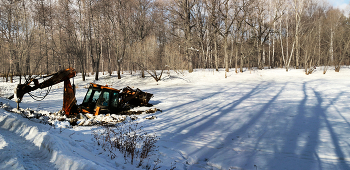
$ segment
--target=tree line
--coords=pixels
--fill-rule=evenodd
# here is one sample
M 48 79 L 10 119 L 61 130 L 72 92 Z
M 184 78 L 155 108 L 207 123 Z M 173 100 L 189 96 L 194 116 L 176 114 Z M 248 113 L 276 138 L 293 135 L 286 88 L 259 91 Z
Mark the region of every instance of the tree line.
M 304 68 L 306 73 L 315 66 L 325 66 L 324 74 L 329 65 L 339 71 L 341 65 L 349 65 L 350 29 L 349 17 L 345 16 L 343 12 L 330 6 L 326 1 L 318 0 L 0 0 L 0 54 L 1 66 L 0 73 L 8 82 L 14 75 L 23 76 L 49 74 L 71 66 L 81 73 L 84 81 L 87 74 L 94 73 L 95 79 L 98 80 L 98 72 L 105 71 L 112 75 L 112 71 L 117 71 L 119 79 L 122 71 L 140 71 L 143 77 L 147 72 L 156 79 L 160 79 L 162 70 L 187 70 L 191 72 L 197 68 L 211 68 L 215 69 L 224 68 L 226 72 L 233 71 L 237 73 L 255 67 L 259 69 L 266 68 L 297 68 Z

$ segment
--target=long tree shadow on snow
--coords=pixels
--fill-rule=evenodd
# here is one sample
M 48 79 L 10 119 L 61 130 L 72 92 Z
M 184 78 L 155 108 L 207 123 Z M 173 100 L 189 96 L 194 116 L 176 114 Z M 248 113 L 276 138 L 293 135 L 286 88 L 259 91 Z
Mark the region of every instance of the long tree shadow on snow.
M 255 125 L 263 126 L 258 131 L 258 138 L 251 154 L 242 165 L 247 164 L 252 164 L 255 159 L 254 155 L 258 153 L 257 151 L 261 140 L 271 142 L 273 150 L 267 154 L 272 156 L 265 157 L 267 169 L 287 169 L 294 168 L 300 165 L 300 169 L 322 169 L 322 167 L 327 166 L 338 169 L 350 169 L 349 165 L 343 162 L 345 155 L 340 146 L 339 137 L 336 133 L 332 124 L 327 118 L 326 110 L 338 99 L 340 94 L 327 106 L 323 106 L 324 102 L 320 93 L 314 90 L 312 91 L 315 97 L 309 95 L 311 90 L 307 86 L 308 81 L 302 84 L 303 97 L 297 104 L 295 115 L 290 116 L 290 112 L 285 113 L 286 109 L 270 112 L 270 109 L 280 109 L 278 105 L 286 105 L 286 107 L 295 107 L 288 102 L 293 102 L 284 97 L 282 102 L 278 101 L 279 96 L 285 91 L 288 84 L 284 84 L 276 86 L 270 83 L 263 82 L 257 85 L 237 99 L 230 101 L 220 107 L 216 106 L 215 111 L 210 110 L 218 103 L 211 104 L 202 108 L 203 113 L 195 116 L 191 116 L 188 120 L 184 119 L 180 121 L 176 119 L 182 118 L 181 111 L 189 111 L 187 107 L 200 104 L 200 100 L 208 99 L 218 97 L 227 90 L 232 89 L 239 89 L 239 87 L 232 87 L 218 88 L 216 92 L 210 92 L 195 96 L 192 101 L 177 104 L 165 111 L 164 114 L 176 111 L 181 113 L 180 114 L 165 120 L 159 130 L 163 130 L 173 126 L 177 126 L 177 128 L 170 132 L 162 135 L 162 140 L 170 140 L 176 142 L 181 149 L 181 144 L 188 139 L 196 139 L 192 137 L 198 133 L 206 132 L 221 118 L 232 113 L 237 107 L 248 99 L 255 98 L 264 103 L 254 103 L 248 107 L 258 107 L 260 110 L 251 114 L 252 116 L 237 129 L 229 129 L 230 125 L 223 124 L 221 132 L 228 132 L 224 139 L 219 139 L 210 144 L 213 148 L 207 148 L 200 147 L 191 151 L 190 155 L 199 155 L 198 160 L 211 160 L 211 157 L 206 157 L 209 155 L 218 155 L 222 153 L 224 149 L 220 149 L 220 142 L 225 147 L 235 146 L 240 147 L 239 142 L 232 145 L 229 143 L 237 136 L 247 135 Z M 331 141 L 335 148 L 334 151 L 338 158 L 338 165 L 326 165 L 318 155 L 317 148 L 320 141 L 320 131 L 325 125 L 331 136 Z M 275 135 L 281 141 L 275 141 L 264 137 L 265 133 L 271 135 Z M 261 94 L 273 94 L 266 104 L 265 98 L 259 98 Z M 288 123 L 280 122 L 281 118 L 287 118 Z M 306 144 L 300 145 L 298 139 L 301 139 Z M 338 112 L 348 125 L 348 121 Z M 273 132 L 273 128 L 277 129 L 277 133 Z M 308 103 L 315 98 L 312 104 Z M 188 131 L 185 133 L 180 133 L 184 130 Z M 231 165 L 237 165 L 234 161 Z M 238 93 L 242 92 L 233 92 L 232 94 Z M 238 122 L 232 122 L 233 125 Z M 188 146 L 192 144 L 184 144 Z M 271 91 L 266 91 L 270 88 Z
M 327 129 L 331 136 L 332 141 L 333 145 L 335 148 L 334 150 L 337 156 L 338 167 L 336 168 L 346 169 L 350 169 L 349 165 L 343 162 L 344 158 L 345 160 L 345 155 L 342 150 L 340 146 L 339 138 L 331 124 L 325 112 L 326 108 L 322 108 L 321 105 L 322 101 L 323 101 L 320 93 L 314 90 L 313 90 L 317 98 L 319 104 L 317 106 L 315 110 L 315 111 L 319 111 L 320 115 L 323 119 L 326 124 Z M 334 102 L 333 100 L 327 107 L 327 108 L 331 106 Z M 338 97 L 334 99 L 335 101 L 336 99 L 337 101 Z M 344 118 L 343 115 L 342 117 Z M 347 120 L 346 122 L 348 123 Z
M 258 84 L 251 90 L 243 96 L 240 98 L 232 102 L 228 101 L 226 105 L 218 109 L 218 114 L 213 115 L 212 113 L 207 113 L 203 115 L 200 115 L 201 117 L 194 121 L 189 119 L 184 121 L 180 122 L 183 126 L 179 125 L 177 130 L 168 135 L 171 135 L 167 137 L 161 137 L 164 139 L 168 138 L 169 139 L 179 139 L 186 138 L 186 136 L 192 136 L 190 135 L 204 130 L 212 125 L 212 123 L 223 117 L 240 104 L 246 100 L 257 94 L 258 94 L 267 89 L 269 86 L 268 84 L 261 87 L 263 85 L 259 84 Z M 175 106 L 172 108 L 167 110 L 167 111 L 171 111 L 171 109 L 179 108 L 183 107 L 192 105 L 197 102 L 202 101 L 200 100 L 195 100 L 190 102 L 182 104 Z M 212 94 L 203 96 L 203 100 L 204 98 L 206 99 L 211 98 L 217 95 L 224 93 L 227 89 L 225 90 L 221 90 L 215 93 L 210 93 Z M 179 122 L 175 122 L 170 123 L 170 121 L 178 119 L 176 117 L 172 117 L 173 119 L 168 122 L 166 122 L 167 126 L 171 126 L 172 124 L 173 123 L 175 124 L 180 123 Z M 203 110 L 205 111 L 207 110 L 206 108 L 216 107 L 212 105 L 209 106 L 203 106 Z M 188 130 L 186 129 L 191 129 L 185 134 L 180 133 L 184 130 Z M 189 128 L 193 126 L 197 126 L 193 128 Z M 179 114 L 178 118 L 182 116 L 180 115 Z M 234 87 L 230 87 L 228 89 L 232 88 Z M 209 109 L 210 112 L 212 110 L 210 109 Z
M 312 89 L 318 102 L 313 106 L 308 105 L 309 97 L 307 93 L 306 81 L 303 85 L 304 98 L 301 101 L 298 107 L 298 112 L 294 119 L 291 127 L 286 127 L 288 130 L 284 134 L 283 139 L 284 143 L 280 148 L 278 143 L 274 143 L 274 156 L 268 163 L 268 169 L 288 169 L 295 168 L 308 170 L 311 169 L 322 169 L 323 162 L 318 153 L 318 145 L 320 144 L 322 123 L 325 123 L 327 129 L 331 136 L 332 143 L 335 148 L 335 152 L 338 158 L 338 165 L 327 164 L 333 169 L 350 169 L 349 165 L 343 162 L 344 154 L 339 145 L 338 135 L 334 131 L 332 126 L 327 117 L 325 112 L 335 101 L 331 102 L 327 107 L 322 107 L 323 99 L 320 93 Z M 304 139 L 304 144 L 300 145 Z M 337 98 L 333 99 L 337 101 Z
M 208 110 L 209 113 L 205 113 L 195 120 L 190 122 L 185 123 L 181 122 L 184 125 L 176 125 L 179 127 L 174 131 L 166 135 L 162 136 L 162 140 L 172 140 L 177 141 L 177 147 L 181 148 L 181 145 L 189 139 L 198 133 L 207 132 L 208 128 L 212 127 L 214 123 L 219 121 L 219 119 L 223 118 L 228 115 L 233 113 L 235 115 L 239 117 L 239 114 L 233 112 L 236 107 L 257 95 L 261 95 L 267 93 L 266 90 L 271 89 L 271 91 L 274 91 L 271 83 L 261 82 L 263 83 L 258 84 L 248 92 L 247 92 L 241 97 L 232 101 L 227 100 L 227 104 L 218 108 L 218 110 L 214 112 L 207 109 L 214 106 L 205 106 L 209 108 L 202 109 L 205 111 Z M 205 147 L 199 148 L 188 154 L 193 155 L 198 155 L 198 161 L 207 160 L 209 155 L 215 155 L 223 151 L 219 149 L 221 144 L 222 143 L 226 144 L 232 142 L 232 136 L 236 136 L 237 134 L 241 134 L 247 132 L 249 128 L 255 124 L 263 116 L 266 111 L 274 102 L 278 97 L 283 90 L 286 85 L 285 84 L 273 98 L 267 102 L 257 114 L 254 114 L 252 118 L 240 128 L 230 133 L 231 129 L 231 125 L 224 125 L 220 131 L 229 133 L 224 140 L 220 140 L 221 142 L 210 143 L 211 148 Z M 224 92 L 223 91 L 213 95 L 205 96 L 209 98 Z M 198 101 L 191 101 L 193 102 L 181 105 L 181 107 L 188 104 L 192 104 Z M 180 133 L 184 130 L 187 130 L 186 134 Z M 239 123 L 238 119 L 236 122 L 232 122 L 232 124 Z M 257 107 L 261 105 L 261 103 L 257 103 Z M 179 105 L 174 107 L 180 107 Z
M 179 122 L 177 121 L 185 115 L 186 114 L 180 113 L 183 112 L 188 112 L 188 110 L 177 110 L 175 109 L 182 108 L 187 108 L 201 102 L 203 100 L 210 98 L 212 98 L 221 94 L 229 88 L 225 89 L 226 88 L 221 88 L 215 92 L 202 94 L 200 96 L 198 93 L 196 98 L 195 96 L 193 101 L 192 101 L 180 103 L 173 106 L 172 107 L 165 110 L 162 111 L 164 111 L 163 114 L 167 114 L 176 111 L 181 112 L 178 114 L 173 116 L 168 119 L 164 120 L 161 120 L 163 121 L 158 123 L 160 123 L 162 128 L 157 130 L 163 130 L 173 126 L 178 126 L 179 124 L 185 124 L 185 125 L 190 121 L 192 121 L 190 119 L 184 120 L 180 122 Z M 184 99 L 188 98 L 185 96 L 187 95 L 194 95 L 190 93 L 188 94 L 185 92 L 183 93 L 187 94 L 182 97 Z M 172 89 L 168 89 L 168 91 L 175 91 L 179 89 L 177 88 Z M 151 91 L 155 94 L 158 94 L 158 91 L 154 90 L 149 90 Z M 181 95 L 181 93 L 174 93 L 174 95 Z M 177 130 L 177 132 L 173 132 L 170 134 L 176 133 L 181 131 L 181 130 Z M 213 107 L 211 106 L 203 106 L 203 108 L 208 107 Z M 185 129 L 186 128 L 181 128 L 182 130 Z M 168 98 L 172 98 L 171 96 Z M 200 121 L 195 121 L 198 122 Z M 194 123 L 189 123 L 192 124 Z
M 291 167 L 295 167 L 295 165 L 300 165 L 299 169 L 300 168 L 304 169 L 310 169 L 312 165 L 304 163 L 301 167 L 301 163 L 297 159 L 304 159 L 300 156 L 309 157 L 313 157 L 314 152 L 318 142 L 319 137 L 320 123 L 320 119 L 318 111 L 312 110 L 311 116 L 307 117 L 306 114 L 306 110 L 307 110 L 306 106 L 308 99 L 306 88 L 306 81 L 303 84 L 303 90 L 304 96 L 299 105 L 297 111 L 297 115 L 295 116 L 291 127 L 286 127 L 287 131 L 286 131 L 284 136 L 281 136 L 284 143 L 279 149 L 278 145 L 280 144 L 276 143 L 274 145 L 274 156 L 267 165 L 272 169 L 287 169 Z M 300 151 L 298 144 L 298 138 L 305 138 L 306 135 L 309 138 L 304 148 Z M 320 105 L 313 109 L 319 110 Z M 301 154 L 297 154 L 296 152 L 301 152 Z M 290 163 L 297 163 L 294 165 Z M 299 131 L 300 128 L 303 131 Z
M 272 130 L 271 127 L 275 126 L 278 130 L 276 138 L 279 138 L 281 143 L 272 140 L 270 141 L 274 149 L 272 153 L 272 157 L 266 157 L 267 165 L 268 169 L 282 169 L 295 168 L 300 165 L 299 169 L 322 169 L 322 167 L 327 166 L 338 169 L 350 169 L 349 165 L 344 162 L 345 155 L 340 146 L 339 138 L 327 117 L 326 112 L 327 108 L 331 106 L 338 99 L 340 94 L 327 106 L 322 107 L 323 99 L 318 91 L 313 90 L 316 100 L 315 104 L 310 105 L 309 100 L 313 99 L 308 94 L 307 81 L 301 86 L 304 96 L 297 107 L 297 112 L 293 118 L 286 124 L 279 122 L 279 118 L 288 117 L 283 110 L 275 113 L 270 113 L 268 109 L 276 109 L 275 105 L 282 104 L 276 101 L 288 84 L 284 84 L 273 96 L 267 103 L 261 105 L 261 103 L 254 104 L 250 107 L 261 107 L 259 111 L 253 114 L 251 118 L 237 129 L 230 132 L 227 125 L 223 125 L 222 132 L 228 132 L 225 139 L 216 141 L 210 144 L 213 148 L 198 148 L 187 154 L 194 155 L 199 155 L 198 160 L 212 159 L 207 155 L 219 155 L 223 150 L 219 147 L 223 142 L 225 148 L 233 145 L 229 145 L 236 136 L 245 135 L 251 131 L 253 126 L 264 124 L 259 131 L 260 137 L 256 140 L 255 151 L 251 152 L 251 156 L 246 158 L 245 164 L 251 164 L 255 160 L 254 156 L 261 140 L 267 140 L 264 137 L 265 133 Z M 193 121 L 181 124 L 173 133 L 169 134 L 174 136 L 164 136 L 165 138 L 183 142 L 197 133 L 205 132 L 218 120 L 228 114 L 243 102 L 250 98 L 254 98 L 255 95 L 264 94 L 268 88 L 277 88 L 269 84 L 259 84 L 250 90 L 250 91 L 240 98 L 220 107 L 215 115 L 209 114 L 205 114 Z M 338 161 L 337 165 L 326 165 L 318 155 L 317 148 L 320 141 L 320 131 L 324 123 L 331 136 L 331 141 L 335 148 L 334 151 L 337 156 Z M 179 105 L 174 107 L 182 107 L 188 104 L 190 105 L 196 103 L 196 101 Z M 206 96 L 209 98 L 220 94 L 220 92 Z M 188 133 L 182 134 L 181 132 L 188 129 Z M 299 140 L 303 141 L 306 144 L 300 145 Z M 285 103 L 281 103 L 288 105 L 288 99 Z M 345 121 L 346 119 L 341 115 Z M 237 146 L 240 147 L 239 143 Z
M 232 148 L 222 148 L 225 147 L 229 147 L 234 140 L 232 139 L 247 133 L 257 122 L 261 121 L 262 117 L 266 116 L 266 112 L 270 107 L 277 99 L 281 93 L 282 93 L 286 86 L 286 84 L 281 87 L 281 88 L 268 102 L 263 105 L 259 112 L 253 115 L 250 119 L 237 129 L 231 132 L 228 128 L 239 121 L 234 122 L 230 125 L 226 125 L 222 125 L 223 127 L 222 132 L 229 132 L 223 140 L 218 140 L 221 142 L 214 141 L 211 145 L 214 147 L 208 148 L 199 148 L 190 154 L 199 154 L 198 160 L 210 160 L 212 158 L 207 155 L 215 156 L 219 156 L 224 153 L 228 150 L 232 150 Z M 207 127 L 210 127 L 212 123 L 229 113 L 233 110 L 240 104 L 248 99 L 252 98 L 255 95 L 266 92 L 266 90 L 270 88 L 275 88 L 269 83 L 264 85 L 260 84 L 258 85 L 248 93 L 239 99 L 233 102 L 228 104 L 229 107 L 223 107 L 218 111 L 221 113 L 214 117 L 210 118 L 204 123 L 197 127 L 192 131 L 196 132 L 205 131 Z M 257 102 L 256 107 L 258 107 L 262 104 L 258 103 Z M 201 119 L 204 121 L 207 118 L 205 117 Z M 225 157 L 225 159 L 229 160 L 229 157 Z M 232 163 L 233 167 L 235 164 L 233 161 Z

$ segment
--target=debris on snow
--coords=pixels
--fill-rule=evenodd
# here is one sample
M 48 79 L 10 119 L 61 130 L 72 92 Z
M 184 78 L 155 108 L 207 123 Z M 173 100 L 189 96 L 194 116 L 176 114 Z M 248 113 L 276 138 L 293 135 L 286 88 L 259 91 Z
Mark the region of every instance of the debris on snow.
M 152 119 L 156 119 L 156 116 L 153 115 L 153 116 L 146 117 L 145 119 L 151 120 Z
M 131 121 L 138 119 L 138 117 L 134 115 L 147 114 L 154 113 L 161 110 L 156 108 L 152 108 L 144 111 L 140 110 L 130 110 L 127 114 L 123 115 L 111 114 L 106 114 L 94 115 L 89 113 L 85 114 L 80 113 L 74 117 L 66 117 L 66 115 L 59 111 L 60 112 L 53 113 L 46 111 L 38 110 L 40 111 L 33 110 L 29 108 L 24 109 L 20 108 L 21 109 L 13 108 L 7 104 L 0 103 L 0 107 L 6 110 L 11 112 L 20 114 L 24 117 L 35 122 L 46 124 L 48 124 L 56 128 L 69 128 L 73 126 L 110 126 L 122 122 L 126 120 Z M 149 116 L 144 119 L 155 119 L 155 116 Z

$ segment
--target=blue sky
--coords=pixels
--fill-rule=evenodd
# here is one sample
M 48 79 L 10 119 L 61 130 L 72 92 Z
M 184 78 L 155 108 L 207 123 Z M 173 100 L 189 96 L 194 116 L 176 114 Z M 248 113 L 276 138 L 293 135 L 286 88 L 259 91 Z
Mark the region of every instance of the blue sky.
M 329 0 L 327 1 L 335 7 L 340 7 L 340 9 L 342 5 L 343 6 L 348 5 L 350 0 Z

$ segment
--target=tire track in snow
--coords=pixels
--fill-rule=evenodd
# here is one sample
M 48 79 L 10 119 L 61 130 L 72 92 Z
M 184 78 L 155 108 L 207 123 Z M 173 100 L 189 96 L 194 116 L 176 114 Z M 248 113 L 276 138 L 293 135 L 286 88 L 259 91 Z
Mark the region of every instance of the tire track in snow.
M 41 149 L 29 141 L 25 140 L 24 138 L 17 135 L 5 129 L 1 128 L 0 129 L 0 169 L 9 169 L 7 170 L 16 169 L 30 169 L 28 170 L 35 169 L 56 169 L 54 164 L 50 162 L 50 153 L 46 149 L 42 148 Z

